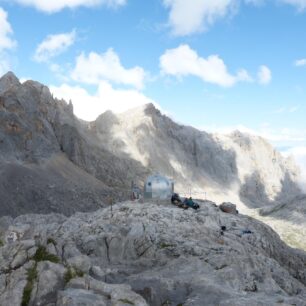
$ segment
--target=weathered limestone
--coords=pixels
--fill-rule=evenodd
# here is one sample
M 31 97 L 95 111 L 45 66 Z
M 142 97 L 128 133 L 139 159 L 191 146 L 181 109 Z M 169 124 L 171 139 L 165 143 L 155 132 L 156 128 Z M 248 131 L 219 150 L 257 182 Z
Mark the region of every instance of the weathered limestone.
M 237 214 L 238 210 L 237 212 L 236 206 L 235 204 L 229 203 L 223 203 L 219 205 L 219 207 L 223 212 L 233 214 Z
M 126 202 L 114 205 L 112 215 L 110 208 L 101 209 L 93 213 L 78 213 L 68 218 L 58 215 L 33 215 L 21 216 L 11 221 L 11 228 L 27 228 L 21 240 L 6 244 L 0 248 L 0 305 L 19 305 L 23 297 L 23 291 L 28 282 L 28 270 L 34 267 L 37 273 L 33 280 L 29 305 L 95 305 L 140 306 L 181 305 L 246 305 L 267 306 L 279 304 L 305 306 L 306 294 L 306 252 L 293 249 L 284 244 L 273 230 L 266 225 L 242 214 L 223 213 L 213 202 L 205 201 L 200 203 L 200 210 L 183 210 L 171 205 L 160 205 L 152 203 Z M 38 257 L 34 250 L 42 249 L 41 243 L 47 252 Z

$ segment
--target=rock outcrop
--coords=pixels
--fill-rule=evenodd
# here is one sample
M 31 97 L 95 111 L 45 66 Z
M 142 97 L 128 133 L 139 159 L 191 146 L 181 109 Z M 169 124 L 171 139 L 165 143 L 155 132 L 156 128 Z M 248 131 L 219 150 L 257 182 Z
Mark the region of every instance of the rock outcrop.
M 242 305 L 306 305 L 306 253 L 290 248 L 283 243 L 275 232 L 266 225 L 247 216 L 224 213 L 212 202 L 204 201 L 199 211 L 178 209 L 176 206 L 129 202 L 114 205 L 113 209 L 105 208 L 93 213 L 79 213 L 68 218 L 61 215 L 25 215 L 15 219 L 5 218 L 0 219 L 2 245 L 0 252 L 0 300 L 0 305 L 63 305 L 134 305 L 138 306 L 153 305 Z M 8 240 L 13 232 L 18 234 L 15 242 Z
M 239 213 L 238 212 L 236 208 L 236 205 L 232 203 L 226 202 L 228 203 L 224 202 L 226 203 L 222 203 L 219 207 L 221 210 L 222 211 L 228 213 L 235 214 Z
M 126 169 L 130 167 L 144 172 L 143 168 L 138 166 L 138 162 L 123 157 L 119 158 L 106 149 L 88 134 L 85 124 L 77 119 L 73 114 L 72 107 L 65 102 L 53 98 L 48 88 L 38 82 L 30 81 L 21 84 L 13 73 L 8 73 L 0 79 L 0 202 L 0 215 L 8 215 L 15 216 L 27 213 L 44 213 L 57 212 L 70 215 L 77 211 L 92 211 L 108 203 L 109 196 L 116 200 L 127 198 L 128 194 L 127 188 L 129 179 Z
M 13 216 L 29 213 L 60 213 L 68 216 L 78 211 L 93 211 L 110 203 L 130 198 L 131 181 L 141 186 L 148 175 L 157 172 L 175 179 L 175 191 L 183 196 L 191 193 L 194 198 L 209 199 L 219 203 L 231 201 L 236 204 L 239 211 L 251 214 L 258 208 L 269 206 L 274 208 L 289 202 L 294 198 L 302 196 L 298 186 L 299 171 L 290 159 L 286 159 L 262 138 L 235 132 L 230 135 L 222 135 L 210 134 L 191 127 L 180 125 L 164 115 L 151 104 L 117 115 L 109 111 L 98 117 L 96 121 L 88 123 L 80 120 L 74 116 L 72 105 L 54 98 L 47 87 L 35 81 L 28 81 L 21 84 L 13 73 L 7 73 L 0 80 L 0 216 L 8 215 Z M 290 219 L 289 226 L 294 225 L 295 217 Z M 272 223 L 273 219 L 264 218 Z
M 181 194 L 193 193 L 194 197 L 202 198 L 206 197 L 217 202 L 232 201 L 237 203 L 239 209 L 247 207 L 252 209 L 279 202 L 301 193 L 298 186 L 299 171 L 292 160 L 284 158 L 266 141 L 260 137 L 244 134 L 238 131 L 228 135 L 210 134 L 191 127 L 177 124 L 150 104 L 145 106 L 130 110 L 122 114 L 114 114 L 107 112 L 99 117 L 89 127 L 99 140 L 104 143 L 115 152 L 124 152 L 152 171 L 161 173 L 175 179 L 175 190 Z

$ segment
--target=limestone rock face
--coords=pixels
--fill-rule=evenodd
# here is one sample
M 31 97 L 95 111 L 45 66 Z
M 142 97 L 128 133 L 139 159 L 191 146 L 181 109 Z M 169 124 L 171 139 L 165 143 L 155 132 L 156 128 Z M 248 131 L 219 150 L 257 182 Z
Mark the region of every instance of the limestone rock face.
M 0 195 L 3 204 L 0 209 L 0 215 L 16 215 L 30 212 L 39 213 L 57 212 L 69 215 L 79 210 L 86 211 L 97 209 L 110 196 L 116 200 L 128 199 L 131 181 L 142 185 L 148 175 L 157 172 L 174 178 L 176 191 L 183 195 L 191 192 L 195 198 L 208 198 L 217 202 L 231 201 L 237 203 L 239 211 L 245 207 L 254 208 L 277 204 L 301 193 L 297 185 L 298 177 L 298 170 L 290 160 L 285 159 L 262 138 L 236 132 L 229 135 L 210 134 L 187 126 L 179 125 L 164 115 L 151 104 L 134 109 L 122 114 L 115 114 L 109 111 L 98 117 L 96 121 L 88 123 L 77 119 L 73 114 L 72 104 L 54 98 L 47 87 L 35 81 L 27 81 L 21 84 L 14 74 L 10 72 L 0 78 Z
M 24 289 L 29 281 L 29 269 L 34 267 L 36 272 L 32 282 L 30 305 L 111 305 L 159 306 L 163 305 L 256 305 L 266 306 L 282 304 L 287 305 L 305 305 L 306 297 L 306 253 L 287 246 L 272 229 L 263 223 L 241 214 L 231 214 L 223 212 L 212 202 L 202 201 L 200 210 L 183 210 L 169 204 L 164 204 L 125 202 L 90 213 L 78 213 L 68 218 L 58 214 L 44 215 L 26 215 L 10 220 L 2 228 L 5 238 L 13 228 L 19 235 L 15 242 L 6 242 L 0 249 L 0 284 L 7 284 L 0 287 L 0 305 L 19 305 L 24 296 Z M 50 262 L 54 258 L 48 252 L 42 256 L 33 255 L 33 247 L 49 249 L 57 259 L 56 263 Z
M 67 105 L 66 102 L 54 99 L 48 88 L 38 82 L 30 81 L 21 84 L 13 73 L 9 73 L 0 78 L 0 195 L 1 201 L 0 216 L 7 215 L 15 216 L 27 213 L 42 213 L 57 212 L 70 215 L 77 211 L 91 211 L 103 206 L 107 197 L 112 196 L 117 199 L 124 197 L 118 192 L 114 192 L 113 187 L 109 187 L 96 177 L 88 173 L 95 170 L 97 163 L 102 171 L 109 167 L 110 157 L 104 162 L 102 157 L 95 145 L 91 145 L 86 135 L 82 135 L 82 123 L 74 117 L 71 106 Z M 114 162 L 120 167 L 120 162 Z M 114 176 L 115 171 L 108 176 Z
M 32 296 L 32 303 L 35 305 L 45 305 L 57 302 L 56 301 L 57 292 L 63 288 L 64 284 L 64 277 L 66 269 L 63 265 L 57 264 L 47 261 L 43 261 L 38 264 L 37 269 L 37 284 L 33 287 Z
M 221 210 L 222 211 L 226 213 L 237 214 L 237 212 L 236 205 L 231 203 L 222 203 L 219 207 Z
M 290 203 L 303 196 L 298 186 L 299 172 L 292 160 L 285 158 L 263 139 L 237 131 L 229 135 L 210 134 L 191 127 L 180 125 L 164 115 L 152 105 L 146 105 L 121 114 L 115 114 L 109 111 L 101 115 L 93 122 L 85 122 L 73 116 L 73 108 L 71 104 L 54 98 L 47 87 L 35 81 L 27 81 L 21 84 L 14 74 L 9 72 L 0 79 L 0 216 L 15 216 L 31 213 L 57 213 L 69 216 L 78 211 L 93 211 L 110 203 L 130 199 L 131 181 L 142 186 L 147 176 L 158 172 L 175 180 L 175 190 L 183 197 L 192 194 L 193 198 L 209 199 L 217 203 L 229 202 L 236 203 L 238 211 L 256 216 L 272 225 L 290 245 L 306 249 L 305 238 L 305 213 L 301 201 L 297 201 L 297 208 L 288 213 L 288 220 L 284 220 L 285 213 L 274 213 L 273 218 L 267 215 L 257 216 L 258 209 L 270 207 L 273 211 Z M 17 267 L 23 259 L 21 254 L 16 260 Z
M 8 73 L 1 77 L 0 82 L 0 94 L 1 94 L 12 87 L 16 85 L 20 85 L 20 83 L 18 79 L 12 72 L 8 72 Z
M 236 131 L 229 135 L 211 134 L 191 127 L 178 124 L 163 114 L 152 105 L 145 105 L 120 114 L 114 114 L 110 112 L 103 114 L 94 122 L 89 125 L 90 130 L 95 133 L 100 142 L 105 144 L 115 152 L 124 152 L 139 161 L 153 172 L 158 172 L 174 178 L 176 191 L 185 196 L 191 192 L 194 197 L 201 198 L 208 198 L 216 202 L 232 201 L 237 204 L 239 210 L 245 207 L 250 208 L 256 208 L 286 200 L 301 193 L 298 186 L 299 170 L 290 159 L 283 158 L 267 141 L 260 137 L 246 134 Z

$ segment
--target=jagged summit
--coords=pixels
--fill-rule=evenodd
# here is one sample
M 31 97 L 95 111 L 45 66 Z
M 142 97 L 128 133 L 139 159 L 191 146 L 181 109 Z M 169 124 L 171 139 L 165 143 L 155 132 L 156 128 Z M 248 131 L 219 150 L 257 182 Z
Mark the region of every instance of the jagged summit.
M 4 79 L 8 79 L 13 81 L 15 82 L 19 82 L 19 80 L 15 74 L 11 71 L 9 71 L 1 77 L 0 80 L 1 81 Z
M 137 115 L 150 116 L 158 114 L 161 115 L 161 113 L 157 106 L 152 103 L 148 103 L 130 109 L 118 115 L 128 115 L 133 114 Z
M 19 80 L 13 72 L 9 71 L 0 78 L 0 94 L 9 89 L 13 86 L 17 85 L 21 85 L 20 84 Z

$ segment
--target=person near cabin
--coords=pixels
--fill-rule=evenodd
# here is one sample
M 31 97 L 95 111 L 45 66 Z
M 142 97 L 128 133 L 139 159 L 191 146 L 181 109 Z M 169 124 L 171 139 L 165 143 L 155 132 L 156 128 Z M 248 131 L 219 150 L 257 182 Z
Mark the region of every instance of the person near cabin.
M 193 201 L 192 197 L 188 197 L 190 198 L 186 198 L 184 201 L 184 203 L 185 205 L 194 209 L 198 209 L 199 207 L 199 205 Z
M 183 203 L 180 197 L 177 193 L 174 193 L 171 198 L 171 200 L 172 204 L 176 205 L 176 206 L 181 208 L 188 209 L 188 206 L 184 204 Z

